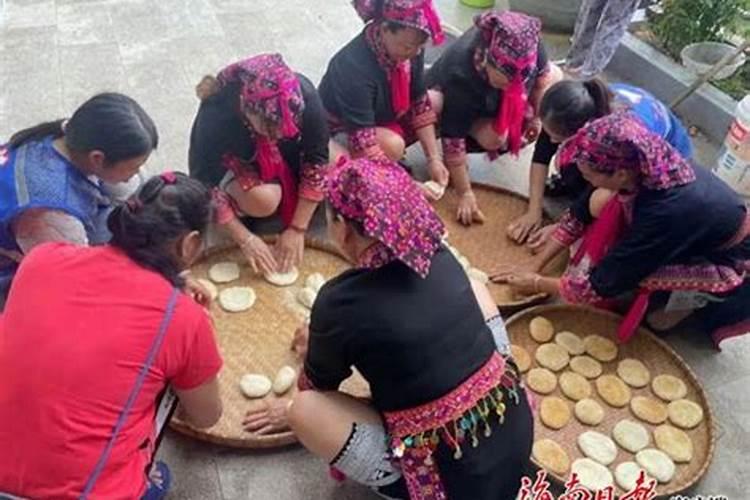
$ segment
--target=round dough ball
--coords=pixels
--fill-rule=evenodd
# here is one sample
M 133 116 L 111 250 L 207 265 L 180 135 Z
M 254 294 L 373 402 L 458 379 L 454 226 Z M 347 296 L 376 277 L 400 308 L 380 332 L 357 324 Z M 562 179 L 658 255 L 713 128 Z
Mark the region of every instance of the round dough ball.
M 683 431 L 667 424 L 657 427 L 654 431 L 654 440 L 658 448 L 666 453 L 675 463 L 687 463 L 691 461 L 693 457 L 693 445 L 689 436 Z
M 272 388 L 275 394 L 280 395 L 288 391 L 292 386 L 296 378 L 296 371 L 291 366 L 283 366 L 277 373 L 274 379 Z
M 554 391 L 557 386 L 557 377 L 550 371 L 544 368 L 534 368 L 529 371 L 526 380 L 528 386 L 535 392 L 542 394 L 548 394 Z
M 554 371 L 560 371 L 568 365 L 570 357 L 567 351 L 562 347 L 553 343 L 548 343 L 538 347 L 535 354 L 535 358 L 539 365 Z
M 642 467 L 634 462 L 630 461 L 621 463 L 616 468 L 614 474 L 617 484 L 626 492 L 631 491 L 635 489 L 642 470 Z M 650 479 L 646 474 L 645 479 L 647 484 Z
M 593 460 L 588 458 L 582 458 L 573 462 L 571 468 L 571 472 L 576 474 L 582 486 L 594 492 L 605 489 L 613 484 L 613 477 L 608 468 Z
M 649 445 L 650 441 L 649 431 L 643 425 L 628 419 L 624 419 L 617 423 L 614 428 L 612 434 L 615 441 L 624 449 L 629 452 L 636 453 Z
M 656 425 L 660 424 L 666 421 L 668 417 L 668 413 L 667 406 L 658 400 L 649 397 L 637 396 L 631 400 L 631 410 L 636 417 L 645 422 Z
M 575 404 L 574 411 L 575 415 L 578 420 L 585 425 L 596 426 L 600 424 L 604 420 L 605 412 L 601 405 L 593 399 L 582 399 Z
M 205 288 L 211 300 L 216 300 L 219 294 L 219 290 L 213 282 L 207 279 L 200 278 L 196 280 L 199 284 Z
M 584 355 L 585 356 L 575 356 L 570 362 L 570 366 L 571 370 L 589 379 L 595 379 L 601 375 L 603 370 L 601 363 L 598 361 L 588 356 Z
M 596 385 L 597 391 L 602 399 L 611 406 L 618 408 L 624 407 L 630 402 L 631 396 L 631 392 L 628 386 L 620 379 L 616 376 L 612 375 L 604 375 L 596 380 Z
M 270 392 L 272 387 L 272 382 L 266 376 L 258 374 L 244 374 L 240 380 L 240 389 L 245 396 L 249 398 L 262 398 Z
M 445 192 L 446 187 L 435 181 L 432 180 L 424 182 L 424 186 L 430 193 L 436 201 L 441 199 Z
M 483 271 L 474 267 L 470 267 L 467 272 L 468 277 L 477 281 L 485 285 L 489 283 L 489 276 Z
M 594 460 L 606 466 L 614 462 L 618 453 L 616 444 L 611 438 L 601 433 L 594 431 L 586 431 L 578 436 L 577 442 L 579 447 L 585 456 Z
M 667 483 L 671 481 L 674 476 L 676 469 L 675 464 L 669 456 L 660 450 L 650 448 L 638 452 L 635 457 L 637 463 L 646 471 L 648 475 L 654 478 L 661 483 Z
M 623 381 L 632 387 L 637 388 L 647 387 L 651 379 L 650 371 L 648 369 L 641 361 L 635 359 L 629 358 L 621 360 L 618 364 L 617 373 Z
M 566 349 L 571 356 L 582 355 L 585 351 L 585 347 L 582 339 L 577 335 L 571 332 L 564 331 L 557 334 L 554 339 L 554 342 Z
M 533 458 L 544 468 L 553 473 L 562 476 L 566 475 L 570 467 L 570 460 L 568 455 L 562 447 L 555 441 L 548 439 L 542 439 L 537 441 L 533 444 L 532 453 Z
M 274 272 L 263 276 L 270 283 L 276 286 L 284 287 L 292 285 L 298 280 L 299 276 L 299 272 L 296 267 L 292 267 L 287 273 Z
M 525 373 L 530 369 L 531 365 L 531 359 L 527 351 L 521 347 L 512 343 L 510 347 L 511 351 L 511 355 L 521 373 Z
M 617 345 L 612 341 L 600 335 L 589 335 L 584 340 L 584 344 L 586 353 L 601 362 L 608 362 L 617 358 L 618 352 Z
M 678 427 L 685 429 L 691 429 L 699 425 L 704 420 L 704 413 L 701 406 L 689 400 L 683 399 L 669 403 L 667 408 L 669 420 Z
M 309 288 L 305 287 L 300 290 L 297 295 L 297 299 L 302 305 L 308 309 L 312 309 L 316 299 L 317 293 L 313 290 Z
M 554 328 L 551 322 L 547 319 L 538 315 L 529 322 L 529 333 L 533 339 L 540 343 L 548 342 L 554 337 Z
M 315 291 L 317 294 L 320 290 L 326 282 L 325 277 L 320 273 L 313 273 L 308 276 L 305 283 L 306 287 L 311 289 Z
M 557 397 L 547 397 L 542 400 L 540 408 L 540 419 L 546 426 L 556 430 L 565 427 L 570 420 L 571 416 L 570 410 L 567 403 L 563 400 Z
M 235 262 L 228 261 L 214 264 L 209 269 L 208 273 L 209 279 L 216 283 L 228 283 L 239 279 L 240 275 L 240 270 L 239 265 Z
M 591 383 L 584 377 L 574 372 L 566 371 L 559 376 L 559 384 L 562 392 L 565 396 L 574 401 L 579 401 L 589 397 L 592 393 Z
M 228 312 L 242 312 L 251 308 L 254 304 L 256 300 L 256 295 L 253 289 L 248 287 L 230 287 L 221 291 L 218 298 L 221 308 Z
M 687 387 L 682 380 L 671 375 L 659 375 L 653 379 L 651 387 L 654 393 L 660 398 L 669 402 L 683 399 L 687 394 Z

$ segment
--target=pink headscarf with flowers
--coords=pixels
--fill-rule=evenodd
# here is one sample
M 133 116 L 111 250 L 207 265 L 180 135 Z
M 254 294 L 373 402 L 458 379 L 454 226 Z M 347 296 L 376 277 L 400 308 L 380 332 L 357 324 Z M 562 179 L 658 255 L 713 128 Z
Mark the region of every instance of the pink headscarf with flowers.
M 229 66 L 220 72 L 217 78 L 221 86 L 236 82 L 240 82 L 240 111 L 245 118 L 247 127 L 253 129 L 246 117 L 250 114 L 257 114 L 269 121 L 279 125 L 282 138 L 289 139 L 299 135 L 304 107 L 304 100 L 298 79 L 279 54 L 262 54 L 244 60 Z M 296 209 L 297 197 L 296 182 L 275 141 L 256 133 L 256 148 L 261 180 L 265 182 L 278 179 L 282 189 L 282 197 L 280 211 L 281 217 L 285 225 L 289 225 Z M 229 168 L 238 163 L 230 162 Z
M 504 73 L 510 81 L 509 85 L 502 93 L 502 101 L 493 127 L 499 136 L 507 136 L 508 149 L 515 155 L 519 154 L 522 144 L 523 128 L 528 106 L 528 97 L 525 84 L 536 74 L 537 60 L 541 29 L 541 21 L 537 18 L 510 11 L 499 12 L 489 11 L 475 18 L 475 25 L 480 29 L 485 47 L 486 61 L 496 69 Z
M 377 243 L 366 252 L 366 258 L 359 264 L 364 267 L 377 268 L 395 260 L 400 260 L 423 278 L 428 275 L 434 255 L 440 246 L 445 229 L 443 223 L 414 182 L 399 165 L 393 162 L 372 160 L 365 158 L 353 160 L 344 157 L 327 173 L 327 198 L 336 211 L 346 218 L 361 224 L 367 236 L 376 239 Z

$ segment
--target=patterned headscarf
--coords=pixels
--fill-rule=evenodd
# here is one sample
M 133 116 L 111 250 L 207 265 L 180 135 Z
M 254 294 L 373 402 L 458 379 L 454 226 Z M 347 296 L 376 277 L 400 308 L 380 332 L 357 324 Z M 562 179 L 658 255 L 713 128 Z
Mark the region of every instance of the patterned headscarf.
M 393 21 L 417 29 L 426 33 L 432 38 L 434 44 L 439 45 L 445 40 L 439 17 L 432 0 L 353 0 L 352 4 L 360 17 L 366 22 L 373 21 Z
M 560 164 L 585 162 L 598 172 L 610 173 L 622 169 L 637 171 L 640 175 L 640 184 L 648 189 L 661 190 L 690 183 L 695 180 L 695 173 L 692 166 L 665 140 L 645 127 L 637 118 L 627 111 L 619 111 L 588 123 L 560 147 Z
M 526 90 L 526 82 L 535 75 L 541 28 L 541 23 L 539 19 L 515 12 L 507 11 L 501 12 L 489 11 L 476 17 L 475 22 L 482 35 L 483 45 L 487 62 L 506 75 L 510 82 L 509 86 L 503 91 L 501 104 L 494 125 L 495 130 L 501 137 L 507 134 L 509 150 L 515 155 L 519 153 L 522 143 L 523 126 L 528 104 L 528 98 Z
M 354 160 L 343 157 L 329 172 L 327 178 L 327 198 L 334 208 L 344 217 L 361 223 L 367 236 L 379 241 L 367 251 L 365 261 L 359 264 L 364 267 L 376 268 L 395 260 L 400 260 L 423 278 L 428 275 L 433 256 L 440 246 L 445 229 L 443 223 L 414 182 L 398 164 L 388 161 L 377 161 L 364 158 Z

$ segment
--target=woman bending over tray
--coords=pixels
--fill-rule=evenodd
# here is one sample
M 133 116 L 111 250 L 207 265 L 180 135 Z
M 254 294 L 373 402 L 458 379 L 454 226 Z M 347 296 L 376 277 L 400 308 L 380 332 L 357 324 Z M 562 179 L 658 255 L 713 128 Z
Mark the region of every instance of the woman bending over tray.
M 549 62 L 540 38 L 541 22 L 536 18 L 515 12 L 489 11 L 475 18 L 475 27 L 469 30 L 441 55 L 427 74 L 427 84 L 440 120 L 440 131 L 446 164 L 459 197 L 457 217 L 463 223 L 481 222 L 484 218 L 471 187 L 467 165 L 467 153 L 484 151 L 494 156 L 508 152 L 517 155 L 524 145 L 537 139 L 542 127 L 538 114 L 539 102 L 547 87 L 561 78 L 561 71 Z
M 648 319 L 651 327 L 664 331 L 693 315 L 718 347 L 721 341 L 750 331 L 750 283 L 747 273 L 750 268 L 750 219 L 746 205 L 734 191 L 705 168 L 692 165 L 662 138 L 650 131 L 633 115 L 621 112 L 608 115 L 586 125 L 562 146 L 560 153 L 563 163 L 575 162 L 583 177 L 596 188 L 602 188 L 617 192 L 616 197 L 595 203 L 599 218 L 595 221 L 591 218 L 589 199 L 583 198 L 566 212 L 553 236 L 542 251 L 541 264 L 581 238 L 579 245 L 573 251 L 571 264 L 562 279 L 543 277 L 533 272 L 514 270 L 499 273 L 495 278 L 525 292 L 559 293 L 567 302 L 609 306 L 624 294 L 636 294 L 620 330 L 620 339 L 624 341 L 635 331 L 652 300 L 652 312 Z
M 686 159 L 690 159 L 694 153 L 688 132 L 680 121 L 665 104 L 643 89 L 625 84 L 607 84 L 598 78 L 586 81 L 561 81 L 549 88 L 542 99 L 540 107 L 543 129 L 535 148 L 530 171 L 529 210 L 508 226 L 508 235 L 519 244 L 529 241 L 530 248 L 535 251 L 542 246 L 553 229 L 549 227 L 539 231 L 543 218 L 543 200 L 546 180 L 548 176 L 549 164 L 558 150 L 559 145 L 573 135 L 588 122 L 616 111 L 627 110 L 640 120 L 648 129 L 666 140 Z M 578 169 L 561 167 L 560 174 L 554 182 L 558 184 L 556 191 L 564 191 L 574 199 L 580 196 L 591 196 L 593 189 L 582 177 Z M 604 192 L 596 196 L 607 196 Z
M 45 123 L 18 132 L 4 145 L 0 144 L 0 307 L 3 302 L 20 260 L 38 244 L 51 241 L 65 241 L 78 244 L 97 244 L 106 242 L 110 236 L 106 226 L 106 218 L 112 207 L 113 195 L 108 185 L 124 182 L 135 176 L 159 142 L 155 124 L 137 102 L 122 94 L 106 93 L 94 96 L 81 105 L 69 119 Z
M 106 222 L 113 238 L 108 246 L 88 247 L 61 242 L 40 244 L 29 253 L 20 266 L 0 322 L 0 447 L 0 498 L 6 493 L 26 498 L 139 498 L 162 499 L 169 484 L 169 471 L 162 462 L 149 469 L 156 448 L 155 413 L 161 395 L 169 385 L 180 401 L 182 417 L 196 427 L 212 426 L 222 413 L 216 376 L 222 364 L 208 312 L 183 291 L 182 271 L 188 268 L 202 250 L 202 235 L 210 218 L 210 193 L 201 183 L 181 174 L 168 173 L 151 179 L 123 205 L 113 209 Z
M 190 175 L 215 188 L 218 202 L 217 221 L 240 247 L 253 268 L 262 270 L 266 274 L 277 271 L 285 272 L 302 261 L 305 235 L 316 207 L 323 197 L 323 171 L 329 160 L 329 133 L 324 111 L 315 87 L 305 76 L 293 72 L 278 54 L 265 54 L 249 58 L 225 68 L 215 77 L 205 77 L 198 87 L 198 94 L 202 101 L 192 129 L 189 156 Z M 247 217 L 254 219 L 270 217 L 279 214 L 284 227 L 272 251 L 263 240 L 251 232 L 239 219 Z
M 305 361 L 298 392 L 286 411 L 281 407 L 249 414 L 245 426 L 250 430 L 270 430 L 287 422 L 306 448 L 330 463 L 336 472 L 371 487 L 387 498 L 402 499 L 444 498 L 474 500 L 511 499 L 517 495 L 523 470 L 529 461 L 533 430 L 532 414 L 514 362 L 509 357 L 509 344 L 504 324 L 486 287 L 469 279 L 455 258 L 440 242 L 445 227 L 407 174 L 396 164 L 362 160 L 345 160 L 334 168 L 328 180 L 329 234 L 355 268 L 335 277 L 322 288 L 313 307 L 310 326 L 299 330 L 295 342 Z M 340 384 L 351 375 L 354 366 L 369 383 L 373 400 L 368 403 L 338 392 Z

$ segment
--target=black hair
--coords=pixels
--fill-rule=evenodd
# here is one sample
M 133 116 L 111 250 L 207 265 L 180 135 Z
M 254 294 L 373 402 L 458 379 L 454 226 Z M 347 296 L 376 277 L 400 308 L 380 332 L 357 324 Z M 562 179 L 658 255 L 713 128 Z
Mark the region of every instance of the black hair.
M 15 148 L 29 141 L 40 140 L 48 136 L 56 138 L 64 137 L 65 144 L 71 151 L 85 153 L 96 150 L 103 151 L 107 165 L 147 154 L 158 147 L 158 133 L 154 122 L 141 106 L 130 97 L 117 93 L 101 93 L 90 98 L 78 108 L 64 126 L 65 120 L 48 122 L 14 133 L 9 142 L 10 147 Z
M 553 85 L 545 92 L 540 105 L 540 116 L 546 126 L 567 137 L 572 136 L 589 121 L 609 114 L 612 110 L 612 103 L 613 95 L 604 81 L 600 79 L 595 78 L 585 81 L 564 80 Z
M 180 173 L 152 177 L 133 195 L 123 204 L 116 207 L 109 215 L 107 225 L 112 235 L 111 244 L 122 250 L 133 260 L 144 267 L 160 273 L 175 286 L 184 286 L 184 281 L 180 275 L 181 269 L 173 254 L 175 241 L 180 237 L 191 231 L 204 231 L 211 218 L 211 195 L 209 189 L 200 182 Z

